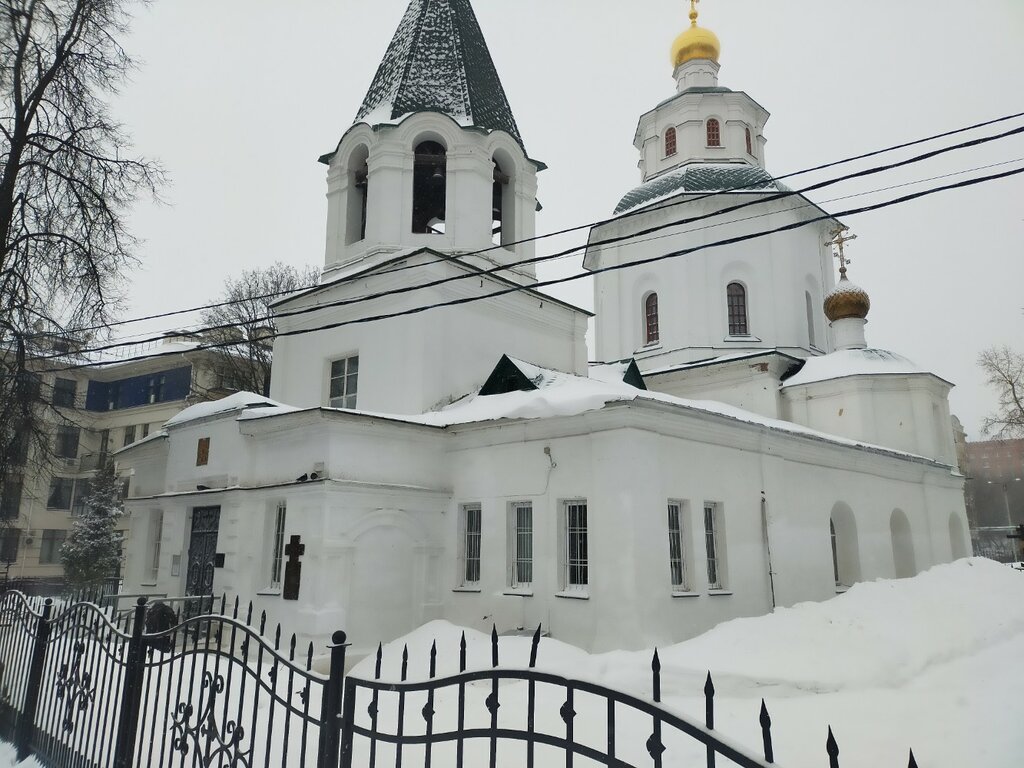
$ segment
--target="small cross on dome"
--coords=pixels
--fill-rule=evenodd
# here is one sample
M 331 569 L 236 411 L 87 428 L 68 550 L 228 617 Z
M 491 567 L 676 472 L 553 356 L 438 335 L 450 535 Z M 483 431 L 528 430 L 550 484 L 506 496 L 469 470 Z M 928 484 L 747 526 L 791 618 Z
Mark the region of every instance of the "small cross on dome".
M 833 256 L 838 259 L 840 266 L 840 275 L 845 278 L 847 271 L 847 265 L 853 262 L 845 256 L 845 244 L 857 239 L 857 235 L 845 236 L 849 231 L 849 227 L 843 225 L 832 232 L 832 239 L 824 243 L 833 247 Z

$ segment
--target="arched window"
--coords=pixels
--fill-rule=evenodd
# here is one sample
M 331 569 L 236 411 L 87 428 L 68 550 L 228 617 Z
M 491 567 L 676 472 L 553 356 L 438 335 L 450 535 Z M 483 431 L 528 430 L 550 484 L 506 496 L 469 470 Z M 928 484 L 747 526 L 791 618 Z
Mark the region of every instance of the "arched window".
M 717 119 L 712 118 L 707 120 L 706 126 L 707 136 L 707 146 L 712 147 L 717 147 L 721 146 L 721 137 L 720 124 Z
M 645 327 L 644 340 L 645 344 L 653 344 L 659 341 L 660 335 L 659 330 L 658 297 L 656 293 L 650 293 L 644 301 L 644 329 Z
M 423 234 L 441 234 L 445 232 L 446 205 L 446 149 L 436 141 L 426 140 L 417 145 L 415 149 L 413 181 L 412 232 Z
M 891 515 L 890 524 L 891 540 L 894 563 L 895 578 L 907 578 L 915 576 L 917 572 L 911 530 L 908 518 L 902 510 L 896 508 Z
M 515 241 L 515 199 L 513 177 L 513 164 L 508 159 L 495 157 L 494 162 L 492 193 L 492 242 L 496 245 L 506 245 Z
M 838 503 L 833 508 L 830 518 L 830 531 L 834 580 L 837 587 L 848 587 L 861 580 L 861 572 L 856 521 L 852 511 L 846 504 Z
M 752 140 L 751 132 L 748 126 L 745 130 L 746 151 L 748 155 L 753 155 Z
M 809 346 L 816 347 L 815 328 L 813 302 L 809 291 L 805 291 L 805 300 L 807 324 L 808 332 Z
M 666 131 L 664 141 L 664 148 L 665 156 L 668 157 L 675 155 L 677 152 L 677 135 L 675 127 L 669 127 Z
M 348 165 L 349 181 L 346 219 L 345 240 L 347 246 L 365 239 L 368 195 L 368 147 L 360 146 L 353 151 L 349 158 Z
M 738 282 L 732 282 L 727 287 L 728 324 L 730 336 L 742 336 L 749 335 L 746 288 Z

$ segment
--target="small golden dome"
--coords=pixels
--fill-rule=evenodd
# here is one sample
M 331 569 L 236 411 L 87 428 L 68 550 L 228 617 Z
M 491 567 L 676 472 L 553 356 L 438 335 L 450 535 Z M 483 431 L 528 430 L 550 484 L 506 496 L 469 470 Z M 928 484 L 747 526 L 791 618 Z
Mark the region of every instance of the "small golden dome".
M 696 59 L 709 59 L 718 63 L 721 50 L 721 45 L 719 40 L 713 32 L 697 25 L 698 12 L 693 2 L 689 16 L 692 25 L 675 39 L 671 52 L 671 56 L 674 67 L 678 67 L 684 63 Z
M 842 268 L 840 281 L 833 290 L 826 295 L 823 304 L 825 314 L 830 322 L 850 318 L 865 319 L 871 307 L 870 299 L 866 291 L 847 279 L 845 272 Z

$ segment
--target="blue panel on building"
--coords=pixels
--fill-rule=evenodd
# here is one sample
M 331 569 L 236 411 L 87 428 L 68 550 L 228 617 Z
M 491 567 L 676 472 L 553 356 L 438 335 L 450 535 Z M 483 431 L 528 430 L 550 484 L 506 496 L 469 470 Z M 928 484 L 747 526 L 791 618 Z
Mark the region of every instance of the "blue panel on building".
M 90 411 L 102 411 L 126 409 L 156 403 L 184 400 L 190 394 L 192 372 L 191 365 L 178 368 L 108 382 L 89 380 L 86 398 L 86 409 Z

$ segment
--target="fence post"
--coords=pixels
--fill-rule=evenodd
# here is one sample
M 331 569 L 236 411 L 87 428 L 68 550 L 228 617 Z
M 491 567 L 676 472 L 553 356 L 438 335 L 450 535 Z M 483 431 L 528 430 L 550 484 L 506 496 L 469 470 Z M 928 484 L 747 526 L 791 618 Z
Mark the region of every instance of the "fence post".
M 320 738 L 317 768 L 338 768 L 340 735 L 341 730 L 342 690 L 344 679 L 347 638 L 345 632 L 337 631 L 332 634 L 330 677 L 324 688 L 320 721 Z
M 146 611 L 146 597 L 139 597 L 136 604 L 131 638 L 128 645 L 126 665 L 114 755 L 114 768 L 131 768 L 136 739 L 136 734 L 141 703 L 145 662 L 145 651 L 142 638 Z
M 18 761 L 24 760 L 29 756 L 35 730 L 35 721 L 51 626 L 50 619 L 53 608 L 52 598 L 47 598 L 44 605 L 43 612 L 37 622 L 34 642 L 27 683 L 24 710 L 19 719 L 15 739 Z
M 342 716 L 341 749 L 340 768 L 352 768 L 353 750 L 356 687 L 354 679 L 350 678 L 345 680 L 344 697 L 344 711 Z M 374 723 L 377 715 L 373 715 Z

